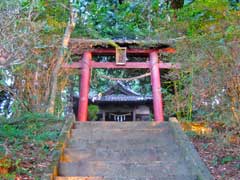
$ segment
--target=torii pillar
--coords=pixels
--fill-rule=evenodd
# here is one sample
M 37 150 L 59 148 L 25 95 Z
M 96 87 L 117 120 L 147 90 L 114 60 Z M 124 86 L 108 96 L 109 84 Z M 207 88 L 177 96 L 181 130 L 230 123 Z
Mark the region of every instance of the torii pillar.
M 154 120 L 157 122 L 163 122 L 164 120 L 163 109 L 163 105 L 161 89 L 160 74 L 158 59 L 158 52 L 155 51 L 150 53 L 150 62 L 151 78 L 152 90 L 153 102 L 154 116 Z
M 87 121 L 88 109 L 88 97 L 90 82 L 90 72 L 91 66 L 90 66 L 92 58 L 92 53 L 90 52 L 85 52 L 83 56 L 82 63 L 81 75 L 80 88 L 79 100 L 78 109 L 78 120 L 82 122 L 83 122 Z

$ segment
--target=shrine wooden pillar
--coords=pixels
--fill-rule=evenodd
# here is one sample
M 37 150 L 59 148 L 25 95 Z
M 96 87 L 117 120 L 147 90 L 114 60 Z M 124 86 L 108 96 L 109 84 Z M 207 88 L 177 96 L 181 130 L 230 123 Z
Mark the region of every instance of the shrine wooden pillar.
M 87 121 L 88 109 L 88 97 L 90 82 L 90 64 L 92 59 L 92 55 L 91 52 L 85 52 L 83 56 L 82 62 L 81 75 L 80 87 L 79 98 L 78 115 L 78 121 L 84 122 Z
M 161 89 L 160 74 L 158 59 L 158 52 L 155 51 L 150 53 L 150 60 L 151 80 L 152 88 L 153 102 L 154 116 L 154 120 L 158 122 L 162 122 L 164 121 L 163 110 L 163 105 Z

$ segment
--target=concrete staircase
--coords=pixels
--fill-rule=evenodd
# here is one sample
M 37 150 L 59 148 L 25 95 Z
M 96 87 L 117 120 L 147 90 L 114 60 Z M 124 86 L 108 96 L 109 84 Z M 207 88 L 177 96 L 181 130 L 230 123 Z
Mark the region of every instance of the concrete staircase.
M 196 175 L 190 171 L 189 165 L 182 156 L 182 151 L 175 141 L 169 122 L 158 124 L 151 122 L 126 122 L 122 123 L 112 122 L 88 122 L 86 123 L 75 123 L 71 138 L 68 143 L 60 162 L 58 172 L 58 177 L 54 178 L 57 180 L 136 180 L 193 180 L 198 179 Z

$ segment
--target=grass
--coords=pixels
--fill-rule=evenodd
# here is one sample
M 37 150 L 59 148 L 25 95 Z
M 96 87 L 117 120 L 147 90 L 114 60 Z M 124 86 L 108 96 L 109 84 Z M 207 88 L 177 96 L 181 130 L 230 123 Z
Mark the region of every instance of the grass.
M 64 119 L 59 119 L 47 114 L 41 114 L 35 113 L 33 114 L 26 114 L 14 120 L 7 122 L 0 122 L 0 179 L 13 180 L 17 177 L 21 179 L 25 178 L 30 179 L 39 179 L 42 173 L 51 161 L 51 153 L 54 149 L 58 140 L 58 137 L 64 123 Z M 1 168 L 6 171 L 1 172 Z

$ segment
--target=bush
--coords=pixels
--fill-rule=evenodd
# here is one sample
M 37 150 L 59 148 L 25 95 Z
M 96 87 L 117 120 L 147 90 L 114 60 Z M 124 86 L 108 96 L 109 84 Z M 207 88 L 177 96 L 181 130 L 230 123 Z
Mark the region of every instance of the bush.
M 96 120 L 97 120 L 97 114 L 99 111 L 99 107 L 96 105 L 89 105 L 88 108 L 88 119 L 93 121 Z

